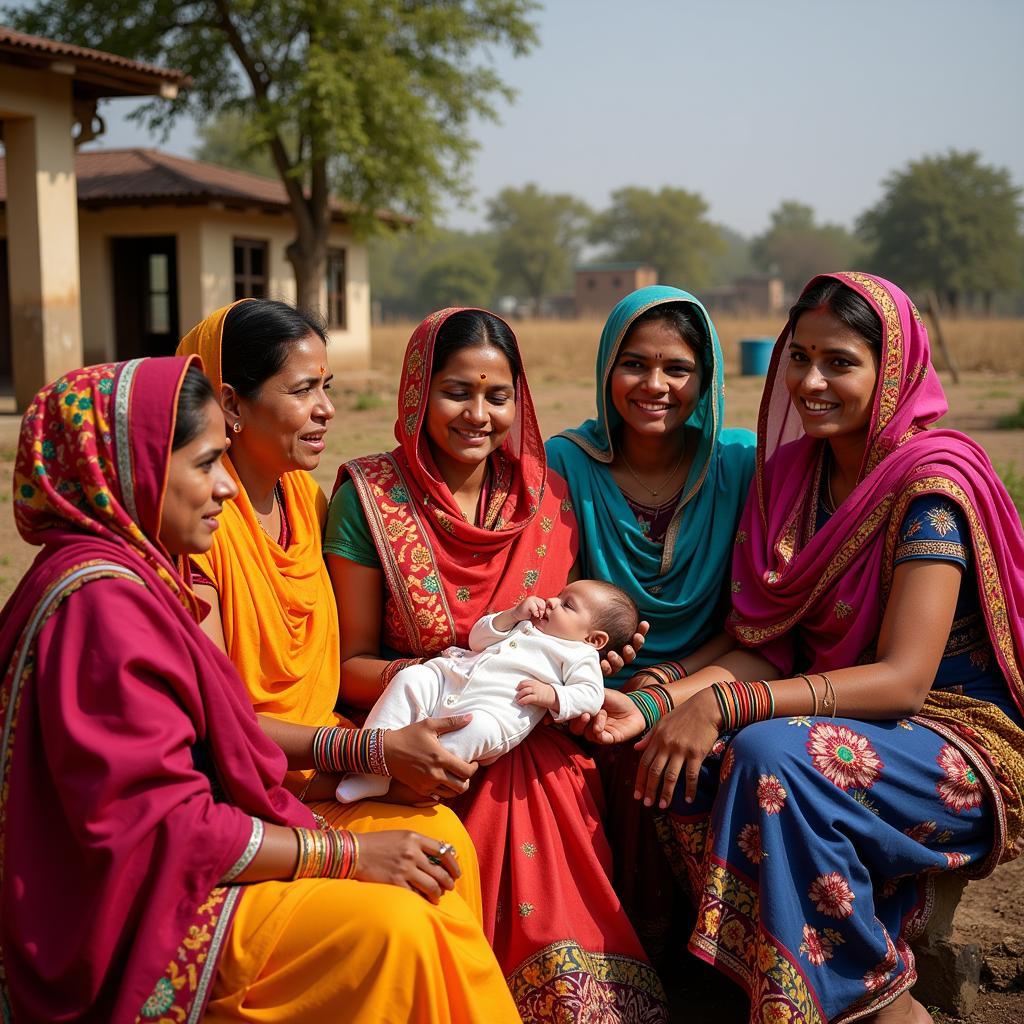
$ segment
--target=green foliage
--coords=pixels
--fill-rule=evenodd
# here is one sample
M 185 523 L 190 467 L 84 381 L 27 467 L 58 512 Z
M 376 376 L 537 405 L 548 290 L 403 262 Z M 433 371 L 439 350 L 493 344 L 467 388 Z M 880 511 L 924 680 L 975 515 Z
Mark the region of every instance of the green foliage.
M 446 303 L 429 292 L 423 282 L 427 272 L 438 265 L 449 265 L 449 276 L 458 267 L 478 266 L 467 274 L 470 281 L 476 281 L 482 293 L 481 279 L 496 281 L 497 275 L 494 265 L 494 240 L 488 233 L 448 230 L 417 231 L 377 237 L 371 240 L 370 249 L 371 294 L 385 316 L 417 319 Z M 489 303 L 494 293 L 493 286 L 484 304 Z
M 751 241 L 741 234 L 725 225 L 716 225 L 723 244 L 720 252 L 711 259 L 708 284 L 713 287 L 731 285 L 737 278 L 752 274 L 755 269 L 751 249 Z
M 488 219 L 495 233 L 497 267 L 502 276 L 502 288 L 509 290 L 522 289 L 532 300 L 537 311 L 544 295 L 556 290 L 568 290 L 571 286 L 570 275 L 591 217 L 590 209 L 581 201 L 571 195 L 544 193 L 531 182 L 522 188 L 506 188 L 488 202 Z
M 612 192 L 610 208 L 596 217 L 590 233 L 590 241 L 606 248 L 601 257 L 616 262 L 641 262 L 656 267 L 660 282 L 693 290 L 702 288 L 710 282 L 713 260 L 726 249 L 719 230 L 706 216 L 709 207 L 701 195 L 678 188 L 664 187 L 659 192 L 631 185 Z
M 265 144 L 253 135 L 251 123 L 237 110 L 225 109 L 197 128 L 200 144 L 192 151 L 196 159 L 269 177 L 276 177 L 277 173 L 272 156 Z
M 855 269 L 860 263 L 864 246 L 854 235 L 840 225 L 815 223 L 815 214 L 811 207 L 794 200 L 786 200 L 771 215 L 771 223 L 766 232 L 753 240 L 751 251 L 753 260 L 761 270 L 780 274 L 789 293 L 796 294 L 811 277 L 826 270 Z
M 5 20 L 19 29 L 185 70 L 195 81 L 172 102 L 156 100 L 141 107 L 138 117 L 152 128 L 164 128 L 187 111 L 202 122 L 226 109 L 246 120 L 245 142 L 266 146 L 290 196 L 299 238 L 288 254 L 295 268 L 301 303 L 317 294 L 326 256 L 328 194 L 342 195 L 353 202 L 352 217 L 361 229 L 376 228 L 374 211 L 384 206 L 429 222 L 445 194 L 466 194 L 464 168 L 475 146 L 468 131 L 474 117 L 495 118 L 495 101 L 512 95 L 485 57 L 492 47 L 506 47 L 521 56 L 536 42 L 533 0 L 123 0 L 102 4 L 91 0 L 38 0 L 30 8 L 6 7 Z
M 997 422 L 998 429 L 1011 430 L 1024 430 L 1024 399 L 1019 404 L 1015 412 L 1000 417 Z
M 494 297 L 498 276 L 493 263 L 479 259 L 477 254 L 464 250 L 449 253 L 435 258 L 426 268 L 420 278 L 417 290 L 420 304 L 423 310 L 453 306 L 489 307 Z
M 955 308 L 964 294 L 977 293 L 986 295 L 1020 286 L 1022 253 L 1020 188 L 1014 185 L 1008 170 L 982 165 L 979 153 L 951 151 L 944 155 L 924 157 L 891 174 L 884 182 L 885 192 L 880 202 L 861 216 L 858 227 L 874 248 L 871 268 L 909 288 L 933 288 Z

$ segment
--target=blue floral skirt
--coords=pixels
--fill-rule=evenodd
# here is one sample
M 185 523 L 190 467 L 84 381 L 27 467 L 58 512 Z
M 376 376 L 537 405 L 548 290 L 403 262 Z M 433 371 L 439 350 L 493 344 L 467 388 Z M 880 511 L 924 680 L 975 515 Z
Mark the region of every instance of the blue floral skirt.
M 934 873 L 952 870 L 990 870 L 994 820 L 981 765 L 973 764 L 950 739 L 917 720 L 875 722 L 800 717 L 759 723 L 722 738 L 703 765 L 696 801 L 685 804 L 680 785 L 670 811 L 659 818 L 659 831 L 671 863 L 690 890 L 697 907 L 697 920 L 689 949 L 743 985 L 751 1000 L 751 1021 L 760 1024 L 793 1024 L 851 1020 L 875 1011 L 908 989 L 917 979 L 909 943 L 922 929 L 929 914 Z

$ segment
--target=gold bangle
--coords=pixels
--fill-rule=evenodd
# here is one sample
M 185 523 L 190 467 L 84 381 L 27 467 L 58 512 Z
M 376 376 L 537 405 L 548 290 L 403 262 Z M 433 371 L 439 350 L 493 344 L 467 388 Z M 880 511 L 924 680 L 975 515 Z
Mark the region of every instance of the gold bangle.
M 832 683 L 828 676 L 823 673 L 819 673 L 826 684 L 826 696 L 823 702 L 823 707 L 827 710 L 830 704 L 832 709 L 830 715 L 831 718 L 835 719 L 837 708 L 837 703 L 836 692 Z
M 813 703 L 812 717 L 817 717 L 819 712 L 819 704 L 818 697 L 811 680 L 809 676 L 803 673 L 797 673 L 798 677 L 803 679 L 807 684 L 812 695 Z

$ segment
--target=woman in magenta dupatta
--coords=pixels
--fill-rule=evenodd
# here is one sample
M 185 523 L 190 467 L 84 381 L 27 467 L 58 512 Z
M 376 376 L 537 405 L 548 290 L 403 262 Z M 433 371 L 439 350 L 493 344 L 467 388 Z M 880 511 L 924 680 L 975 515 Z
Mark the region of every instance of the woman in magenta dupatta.
M 0 1007 L 4 1021 L 158 1022 L 407 1020 L 433 1024 L 517 1019 L 511 999 L 475 917 L 457 892 L 444 892 L 432 903 L 403 887 L 398 876 L 382 877 L 378 842 L 419 845 L 421 871 L 452 859 L 431 838 L 398 831 L 362 837 L 352 878 L 310 870 L 295 881 L 296 829 L 314 829 L 312 812 L 282 787 L 286 756 L 263 732 L 233 665 L 207 638 L 197 622 L 205 610 L 189 589 L 174 558 L 208 544 L 219 505 L 236 491 L 219 461 L 224 449 L 223 419 L 197 359 L 169 358 L 104 365 L 73 371 L 38 394 L 24 417 L 15 471 L 15 516 L 23 538 L 44 547 L 0 616 L 0 663 L 7 665 L 0 694 Z
M 930 427 L 947 410 L 921 318 L 906 295 L 887 281 L 855 272 L 819 277 L 809 284 L 775 347 L 759 415 L 756 481 L 736 536 L 729 626 L 743 647 L 671 688 L 677 705 L 645 739 L 638 789 L 668 812 L 661 823 L 667 850 L 692 889 L 699 910 L 689 949 L 741 983 L 751 998 L 751 1021 L 929 1020 L 926 1010 L 908 995 L 916 977 L 910 942 L 927 923 L 936 873 L 949 870 L 978 878 L 1019 853 L 1024 816 L 1024 684 L 1024 543 L 1019 516 L 984 452 L 963 433 Z M 713 682 L 766 679 L 775 701 L 744 727 L 719 737 L 729 705 L 718 702 Z M 621 714 L 612 726 L 618 740 L 635 731 Z
M 135 1019 L 191 925 L 199 926 L 203 938 L 182 964 L 183 971 L 213 964 L 240 891 L 216 887 L 249 845 L 254 819 L 312 827 L 312 816 L 280 786 L 284 756 L 264 738 L 229 667 L 198 630 L 196 601 L 167 553 L 151 540 L 158 532 L 178 390 L 188 361 L 168 358 L 94 367 L 71 373 L 38 395 L 24 418 L 15 474 L 15 516 L 23 538 L 44 548 L 4 609 L 0 626 L 0 662 L 8 665 L 2 690 L 4 799 L 1 803 L 4 990 L 17 1019 Z M 215 803 L 205 775 L 176 763 L 177 746 L 191 727 L 214 763 L 229 767 L 221 777 L 231 802 Z M 148 662 L 132 671 L 117 654 L 122 632 L 134 629 L 149 637 Z M 134 793 L 141 763 L 165 784 Z M 77 677 L 106 677 L 103 688 L 76 689 Z M 106 721 L 120 719 L 125 730 L 115 748 Z M 177 836 L 202 830 L 203 842 L 182 843 Z M 168 717 L 170 693 L 187 714 Z M 142 682 L 151 673 L 169 688 Z
M 452 645 L 466 646 L 470 627 L 484 612 L 512 606 L 529 594 L 550 595 L 563 587 L 577 551 L 576 526 L 565 481 L 547 469 L 543 443 L 514 335 L 505 323 L 486 311 L 448 309 L 432 314 L 414 331 L 403 362 L 395 451 L 352 460 L 340 469 L 323 544 L 339 596 L 343 655 L 342 694 L 353 694 L 353 684 L 377 690 L 403 664 L 435 655 Z M 588 1020 L 591 1013 L 605 1021 L 653 1022 L 665 1019 L 663 990 L 611 886 L 611 852 L 602 827 L 603 801 L 597 768 L 569 735 L 556 728 L 539 728 L 518 748 L 476 774 L 457 808 L 479 854 L 485 927 L 524 1021 Z M 506 437 L 489 456 L 474 520 L 461 509 L 438 464 L 447 457 L 427 427 L 436 410 L 431 381 L 451 375 L 452 360 L 468 355 L 462 381 L 444 385 L 446 391 L 461 397 L 478 391 L 492 410 L 489 420 L 468 414 L 480 432 L 507 429 Z M 486 340 L 469 341 L 435 361 L 435 348 L 451 344 L 445 325 Z M 360 609 L 353 587 L 369 598 L 373 607 Z M 497 371 L 485 359 L 503 351 Z

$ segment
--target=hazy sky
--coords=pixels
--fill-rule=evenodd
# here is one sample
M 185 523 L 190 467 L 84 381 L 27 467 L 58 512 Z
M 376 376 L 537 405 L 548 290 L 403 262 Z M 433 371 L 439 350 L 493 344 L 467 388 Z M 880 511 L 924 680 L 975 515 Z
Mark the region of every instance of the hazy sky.
M 1024 2 L 1017 0 L 783 0 L 549 0 L 538 14 L 540 46 L 525 60 L 495 54 L 500 73 L 519 93 L 513 105 L 502 107 L 500 123 L 474 126 L 480 148 L 471 173 L 476 192 L 475 207 L 451 211 L 451 225 L 470 228 L 483 223 L 483 201 L 502 187 L 536 181 L 544 190 L 571 192 L 599 209 L 620 185 L 679 186 L 704 194 L 714 219 L 748 235 L 764 230 L 771 210 L 784 198 L 797 198 L 815 207 L 820 219 L 848 224 L 878 197 L 882 178 L 909 160 L 953 148 L 979 150 L 985 162 L 1008 168 L 1017 184 L 1024 185 Z M 107 104 L 108 146 L 148 143 L 115 112 L 128 108 L 125 101 Z M 187 155 L 196 142 L 192 129 L 182 125 L 164 148 Z

